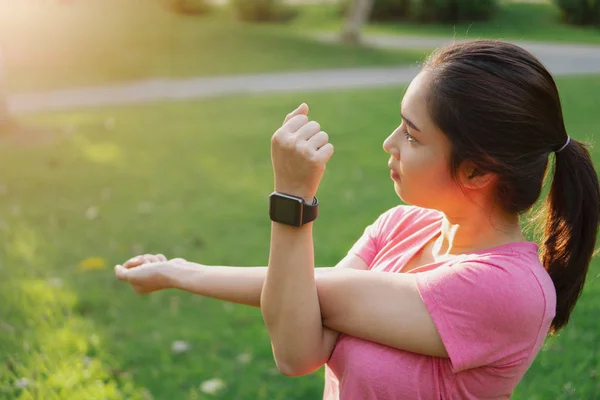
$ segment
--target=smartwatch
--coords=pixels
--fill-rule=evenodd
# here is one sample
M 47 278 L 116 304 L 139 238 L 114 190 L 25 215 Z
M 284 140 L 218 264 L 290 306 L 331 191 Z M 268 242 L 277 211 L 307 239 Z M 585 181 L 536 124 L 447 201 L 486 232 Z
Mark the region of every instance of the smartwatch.
M 306 203 L 303 198 L 276 192 L 273 192 L 269 197 L 269 216 L 272 221 L 281 223 L 295 227 L 300 227 L 305 224 L 314 221 L 318 215 L 318 199 L 314 196 L 312 204 Z

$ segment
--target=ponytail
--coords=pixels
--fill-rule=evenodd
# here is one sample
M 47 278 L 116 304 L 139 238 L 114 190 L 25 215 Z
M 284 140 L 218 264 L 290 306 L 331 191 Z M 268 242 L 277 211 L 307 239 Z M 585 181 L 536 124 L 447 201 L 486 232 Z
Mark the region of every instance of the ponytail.
M 584 144 L 572 139 L 570 144 L 555 155 L 554 176 L 549 195 L 540 216 L 545 216 L 545 221 L 541 259 L 555 286 L 557 298 L 556 313 L 549 331 L 554 334 L 567 324 L 571 313 L 582 291 L 590 262 L 594 251 L 600 216 L 600 189 L 598 179 L 589 153 Z

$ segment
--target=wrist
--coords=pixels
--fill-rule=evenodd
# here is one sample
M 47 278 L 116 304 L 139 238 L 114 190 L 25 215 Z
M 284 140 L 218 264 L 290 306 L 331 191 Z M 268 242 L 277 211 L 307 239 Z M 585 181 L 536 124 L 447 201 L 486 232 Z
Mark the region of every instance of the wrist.
M 186 290 L 187 284 L 189 284 L 191 274 L 201 272 L 205 266 L 191 262 L 185 262 L 169 263 L 167 268 L 163 269 L 163 277 L 165 281 L 165 288 L 177 289 L 182 290 Z
M 313 203 L 313 200 L 316 195 L 316 193 L 312 191 L 308 190 L 298 189 L 279 187 L 275 187 L 274 191 L 278 193 L 284 194 L 301 198 L 303 199 L 305 203 L 309 204 L 309 205 Z

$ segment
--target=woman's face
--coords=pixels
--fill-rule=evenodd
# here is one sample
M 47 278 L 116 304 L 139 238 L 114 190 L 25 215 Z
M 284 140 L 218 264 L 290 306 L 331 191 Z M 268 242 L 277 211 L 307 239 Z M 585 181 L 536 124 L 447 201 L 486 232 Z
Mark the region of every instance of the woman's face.
M 422 71 L 410 84 L 403 98 L 400 111 L 402 122 L 383 143 L 383 149 L 392 156 L 388 163 L 394 183 L 395 191 L 404 202 L 421 207 L 449 211 L 459 204 L 454 204 L 463 198 L 462 190 L 450 174 L 449 165 L 451 146 L 447 138 L 432 121 L 428 112 L 426 101 L 429 75 L 428 71 Z

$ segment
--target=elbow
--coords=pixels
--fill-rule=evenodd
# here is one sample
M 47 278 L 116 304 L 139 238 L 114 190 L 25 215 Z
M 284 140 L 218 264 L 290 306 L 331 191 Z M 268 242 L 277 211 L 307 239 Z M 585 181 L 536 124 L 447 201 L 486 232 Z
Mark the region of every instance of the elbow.
M 288 377 L 297 377 L 306 375 L 311 373 L 319 368 L 324 364 L 314 363 L 305 363 L 301 364 L 297 363 L 289 363 L 278 361 L 276 360 L 277 367 L 281 374 Z
M 280 373 L 285 376 L 288 377 L 294 377 L 301 376 L 301 375 L 298 369 L 284 363 L 276 361 L 277 367 Z
M 309 374 L 317 370 L 325 364 L 328 360 L 318 355 L 318 352 L 305 350 L 298 352 L 292 352 L 278 351 L 274 345 L 273 348 L 273 356 L 278 369 L 281 374 L 288 377 L 296 377 Z M 293 346 L 299 348 L 302 346 Z
M 311 373 L 318 369 L 325 364 L 327 360 L 320 356 L 316 349 L 310 349 L 300 343 L 280 343 L 277 345 L 272 341 L 273 356 L 277 367 L 281 374 L 288 377 L 294 377 L 306 375 Z

